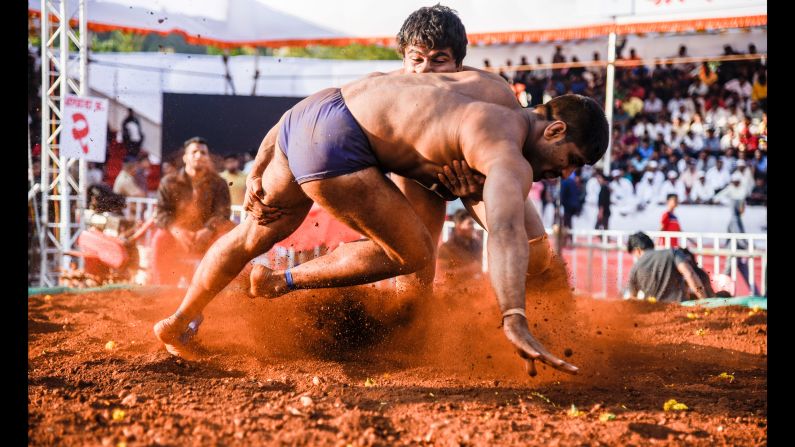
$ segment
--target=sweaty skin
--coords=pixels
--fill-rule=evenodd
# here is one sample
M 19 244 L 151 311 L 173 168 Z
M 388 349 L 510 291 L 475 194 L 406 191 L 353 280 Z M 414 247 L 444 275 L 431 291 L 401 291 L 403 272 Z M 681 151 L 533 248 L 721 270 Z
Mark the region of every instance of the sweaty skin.
M 424 186 L 413 180 L 393 173 L 389 176 L 408 200 L 430 233 L 432 240 L 436 242 L 432 259 L 424 268 L 412 274 L 396 277 L 397 289 L 418 296 L 426 296 L 432 287 L 436 266 L 437 247 L 445 219 L 446 207 L 446 199 L 454 199 L 439 193 L 440 187 Z M 378 72 L 372 73 L 367 77 L 402 74 L 453 73 L 461 71 L 474 71 L 489 75 L 490 73 L 479 69 L 458 64 L 455 60 L 452 49 L 447 47 L 431 49 L 416 45 L 409 45 L 404 49 L 403 68 L 387 73 Z M 264 190 L 262 184 L 262 173 L 267 165 L 272 160 L 278 125 L 269 131 L 261 145 L 247 180 L 247 187 L 244 208 L 263 225 L 279 216 L 281 211 L 263 204 Z M 471 172 L 465 162 L 445 167 L 445 176 L 440 176 L 438 184 L 444 186 L 453 195 L 466 200 L 470 199 L 473 204 L 482 201 L 483 177 Z M 532 233 L 536 236 L 544 231 L 539 217 L 538 225 Z M 538 273 L 537 271 L 528 271 L 528 275 Z M 532 203 L 528 201 L 526 205 L 532 207 Z
M 528 227 L 534 223 L 526 217 L 525 201 L 532 181 L 567 174 L 584 163 L 577 147 L 565 141 L 565 122 L 547 122 L 533 111 L 521 108 L 505 82 L 494 75 L 475 72 L 445 74 L 377 76 L 353 82 L 342 88 L 342 95 L 350 111 L 367 137 L 380 165 L 344 175 L 296 184 L 282 150 L 276 150 L 263 175 L 264 203 L 283 213 L 276 220 L 260 226 L 252 216 L 216 242 L 202 261 L 177 313 L 156 325 L 155 332 L 166 345 L 184 351 L 178 339 L 189 319 L 197 315 L 241 270 L 247 262 L 293 232 L 305 218 L 314 200 L 333 215 L 370 239 L 343 245 L 325 256 L 308 261 L 291 270 L 295 288 L 339 287 L 367 283 L 424 269 L 434 253 L 433 242 L 423 222 L 400 191 L 380 173 L 383 168 L 424 184 L 437 182 L 444 166 L 463 159 L 475 171 L 485 175 L 482 208 L 471 207 L 490 234 L 487 245 L 491 279 L 501 311 L 525 308 L 525 275 L 528 265 Z M 565 372 L 575 373 L 577 368 L 550 354 L 530 335 L 525 317 L 511 314 L 504 318 L 504 332 L 534 373 L 533 360 L 539 360 Z M 251 274 L 251 294 L 272 297 L 289 292 L 283 272 L 255 265 Z M 539 150 L 541 144 L 554 146 L 555 150 Z

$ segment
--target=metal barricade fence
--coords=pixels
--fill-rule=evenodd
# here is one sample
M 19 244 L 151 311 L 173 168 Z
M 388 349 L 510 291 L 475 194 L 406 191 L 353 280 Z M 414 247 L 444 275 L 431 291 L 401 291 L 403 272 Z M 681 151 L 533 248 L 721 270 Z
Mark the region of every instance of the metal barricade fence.
M 569 230 L 565 238 L 562 256 L 566 262 L 570 273 L 571 283 L 577 292 L 603 298 L 621 296 L 634 260 L 626 250 L 626 243 L 632 232 L 620 230 Z M 732 282 L 738 283 L 738 271 L 742 268 L 748 268 L 748 288 L 752 294 L 756 287 L 762 296 L 766 294 L 767 276 L 767 235 L 743 233 L 712 233 L 645 231 L 655 242 L 656 248 L 671 248 L 673 240 L 677 240 L 679 247 L 687 248 L 695 255 L 698 265 L 713 275 L 722 273 L 721 267 L 728 269 Z M 142 221 L 151 217 L 156 209 L 157 202 L 156 198 L 127 198 L 126 216 Z M 265 265 L 291 267 L 296 265 L 298 254 L 291 248 L 277 247 L 257 259 Z M 487 253 L 488 235 L 479 224 L 475 224 L 476 231 L 481 235 L 483 243 L 482 270 L 488 272 L 488 258 Z M 246 212 L 241 205 L 233 205 L 230 219 L 238 224 L 246 218 Z M 454 222 L 446 221 L 443 226 L 442 241 L 447 241 L 454 228 Z M 310 255 L 315 258 L 326 252 L 325 247 L 317 246 Z M 153 228 L 141 240 L 140 245 L 149 245 Z M 746 267 L 738 266 L 738 259 L 742 259 Z M 601 259 L 599 263 L 594 263 L 596 255 Z M 547 233 L 552 235 L 552 231 L 547 228 Z
M 767 234 L 731 233 L 712 233 L 645 231 L 648 236 L 654 240 L 656 248 L 671 248 L 673 239 L 677 241 L 679 247 L 686 248 L 695 256 L 697 264 L 711 275 L 713 279 L 727 270 L 733 284 L 739 286 L 738 271 L 745 268 L 747 272 L 747 286 L 749 294 L 753 294 L 755 289 L 762 295 L 766 294 L 767 277 Z M 563 249 L 563 256 L 569 267 L 572 284 L 578 292 L 587 293 L 597 297 L 616 297 L 622 295 L 622 291 L 626 284 L 633 261 L 632 256 L 628 253 L 626 244 L 631 232 L 611 230 L 574 230 L 569 232 L 568 240 Z M 600 256 L 601 262 L 595 263 L 594 256 Z M 738 265 L 738 260 L 742 260 L 745 266 Z M 598 287 L 595 287 L 594 280 L 598 280 Z

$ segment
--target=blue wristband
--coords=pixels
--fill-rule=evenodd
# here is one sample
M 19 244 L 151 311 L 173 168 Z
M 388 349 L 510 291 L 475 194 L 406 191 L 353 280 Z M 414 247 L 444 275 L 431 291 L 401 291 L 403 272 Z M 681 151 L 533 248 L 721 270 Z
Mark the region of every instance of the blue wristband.
M 295 285 L 293 281 L 292 275 L 290 271 L 290 269 L 286 269 L 284 273 L 287 285 L 289 290 L 295 290 Z

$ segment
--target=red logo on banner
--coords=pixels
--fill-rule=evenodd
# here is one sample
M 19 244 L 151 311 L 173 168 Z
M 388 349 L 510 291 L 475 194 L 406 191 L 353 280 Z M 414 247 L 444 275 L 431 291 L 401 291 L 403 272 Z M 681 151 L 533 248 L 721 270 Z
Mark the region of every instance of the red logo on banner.
M 84 143 L 84 139 L 88 136 L 89 132 L 89 127 L 88 122 L 85 116 L 81 113 L 75 113 L 71 116 L 75 126 L 72 130 L 73 137 L 79 142 L 82 148 L 83 152 L 87 154 L 89 150 L 88 145 Z M 82 123 L 82 126 L 79 125 Z

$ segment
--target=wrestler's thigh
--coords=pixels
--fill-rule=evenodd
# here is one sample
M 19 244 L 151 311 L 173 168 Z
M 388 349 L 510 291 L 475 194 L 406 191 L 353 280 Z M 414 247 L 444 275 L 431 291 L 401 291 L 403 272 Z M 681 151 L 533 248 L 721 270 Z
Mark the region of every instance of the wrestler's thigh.
M 265 245 L 270 245 L 289 236 L 303 221 L 312 205 L 312 201 L 301 189 L 290 170 L 286 156 L 280 150 L 277 145 L 274 151 L 273 158 L 264 171 L 262 181 L 265 196 L 263 201 L 266 205 L 277 208 L 282 212 L 281 216 L 276 220 L 265 225 L 259 225 L 251 214 L 239 225 L 240 229 L 237 236 L 246 240 L 248 244 Z
M 446 201 L 437 195 L 418 184 L 413 180 L 393 174 L 391 179 L 398 187 L 409 202 L 428 230 L 434 242 L 438 242 L 444 224 L 446 209 Z
M 359 231 L 383 248 L 391 258 L 403 258 L 406 251 L 416 254 L 418 250 L 424 253 L 432 253 L 431 237 L 423 222 L 394 183 L 387 179 L 377 167 L 371 167 L 356 172 L 335 177 L 302 183 L 302 188 L 308 196 L 338 219 Z

